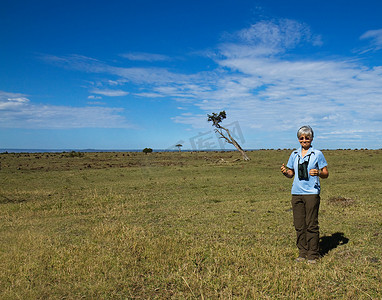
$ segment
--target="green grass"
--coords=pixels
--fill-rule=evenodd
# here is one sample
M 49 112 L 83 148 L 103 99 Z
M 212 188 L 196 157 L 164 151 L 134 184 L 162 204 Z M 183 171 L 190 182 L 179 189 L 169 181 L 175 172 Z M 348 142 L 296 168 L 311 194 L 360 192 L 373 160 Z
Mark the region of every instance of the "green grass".
M 319 220 L 323 241 L 336 234 L 343 237 L 342 243 L 331 245 L 323 258 L 314 266 L 293 261 L 297 254 L 290 202 L 290 190 L 292 181 L 282 176 L 279 166 L 289 158 L 290 150 L 266 150 L 249 152 L 251 162 L 242 162 L 238 152 L 156 153 L 86 153 L 82 156 L 74 153 L 40 154 L 1 154 L 0 189 L 0 299 L 313 299 L 381 299 L 382 221 L 381 184 L 382 150 L 347 150 L 323 151 L 329 163 L 330 177 L 322 182 L 321 206 Z

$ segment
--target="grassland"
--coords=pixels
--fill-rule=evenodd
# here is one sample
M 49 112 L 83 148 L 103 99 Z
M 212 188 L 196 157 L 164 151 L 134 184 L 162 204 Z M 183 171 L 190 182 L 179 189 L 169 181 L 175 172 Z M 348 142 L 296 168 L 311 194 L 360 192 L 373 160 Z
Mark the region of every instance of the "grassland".
M 266 150 L 249 152 L 251 162 L 243 162 L 238 152 L 156 153 L 83 153 L 0 154 L 0 299 L 381 299 L 382 225 L 381 183 L 382 150 L 347 150 L 323 151 L 329 163 L 330 177 L 322 182 L 320 218 L 322 258 L 316 266 L 295 262 L 296 252 L 290 200 L 291 181 L 280 174 L 280 165 L 288 159 L 291 150 Z

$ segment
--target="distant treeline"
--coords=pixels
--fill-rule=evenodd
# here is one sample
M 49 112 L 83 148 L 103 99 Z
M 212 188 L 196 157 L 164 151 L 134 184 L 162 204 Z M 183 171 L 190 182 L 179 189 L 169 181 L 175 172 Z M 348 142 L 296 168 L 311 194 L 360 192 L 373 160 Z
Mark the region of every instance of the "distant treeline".
M 60 153 L 83 152 L 87 152 L 91 153 L 98 152 L 142 152 L 142 149 L 125 149 L 127 150 L 115 149 L 106 150 L 98 149 L 16 149 L 0 148 L 0 153 Z M 182 149 L 181 152 L 224 152 L 237 151 L 234 149 L 202 149 L 198 150 L 186 149 Z M 322 149 L 323 151 L 346 150 L 352 150 L 356 151 L 361 150 L 382 150 L 382 148 L 378 149 L 358 148 L 348 148 L 346 149 Z M 179 149 L 153 149 L 153 152 L 179 152 Z M 275 151 L 286 150 L 294 150 L 287 148 L 285 149 L 245 149 L 245 151 L 256 151 L 271 150 Z

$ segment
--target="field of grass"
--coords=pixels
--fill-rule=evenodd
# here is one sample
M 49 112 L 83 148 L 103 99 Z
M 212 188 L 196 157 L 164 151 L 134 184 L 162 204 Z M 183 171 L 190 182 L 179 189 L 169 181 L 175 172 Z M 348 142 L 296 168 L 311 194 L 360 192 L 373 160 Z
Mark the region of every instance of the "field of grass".
M 238 152 L 126 153 L 72 153 L 0 154 L 0 299 L 381 299 L 382 227 L 382 184 L 381 180 L 382 150 L 338 150 L 324 151 L 329 167 L 330 177 L 322 182 L 321 206 L 319 217 L 323 258 L 315 265 L 294 262 L 297 254 L 290 201 L 291 180 L 281 174 L 280 165 L 287 162 L 291 150 L 262 150 L 247 153 L 252 161 L 243 162 Z

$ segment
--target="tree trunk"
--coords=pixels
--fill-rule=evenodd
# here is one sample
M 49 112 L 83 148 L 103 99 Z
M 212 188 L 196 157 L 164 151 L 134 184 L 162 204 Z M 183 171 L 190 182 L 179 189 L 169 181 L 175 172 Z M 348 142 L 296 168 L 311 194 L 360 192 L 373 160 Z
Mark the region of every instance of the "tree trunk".
M 217 128 L 216 131 L 217 132 L 218 132 L 222 138 L 223 138 L 229 143 L 235 146 L 238 151 L 240 152 L 243 157 L 244 161 L 249 161 L 250 159 L 246 154 L 245 152 L 237 142 L 231 135 L 228 129 L 225 128 L 218 124 L 215 126 L 220 129 L 220 132 Z M 224 130 L 227 132 L 228 136 L 227 138 L 224 134 L 223 134 L 221 130 Z
M 245 152 L 237 142 L 233 139 L 232 143 L 237 149 L 241 154 L 242 155 L 244 160 L 247 161 L 251 160 L 250 159 L 246 154 Z

